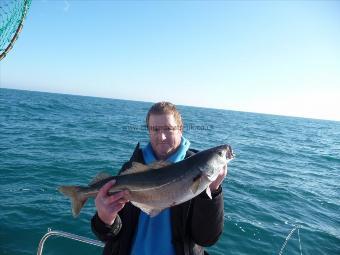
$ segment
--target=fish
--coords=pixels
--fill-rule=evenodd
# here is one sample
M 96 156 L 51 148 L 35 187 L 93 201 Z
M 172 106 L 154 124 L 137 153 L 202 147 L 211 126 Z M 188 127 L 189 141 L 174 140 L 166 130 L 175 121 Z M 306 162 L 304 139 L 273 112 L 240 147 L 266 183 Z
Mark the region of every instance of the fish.
M 132 162 L 132 167 L 124 171 L 120 175 L 112 176 L 101 173 L 97 175 L 93 181 L 87 186 L 61 186 L 57 189 L 64 195 L 70 197 L 72 204 L 72 213 L 74 217 L 77 217 L 88 198 L 95 198 L 101 188 L 110 181 L 115 180 L 116 182 L 108 192 L 108 196 L 124 190 L 130 191 L 124 198 L 130 201 L 134 205 L 153 218 L 165 209 L 185 202 L 201 194 L 205 189 L 208 196 L 212 198 L 209 186 L 217 177 L 223 167 L 225 167 L 230 160 L 234 159 L 234 154 L 230 145 L 226 144 L 201 151 L 181 161 L 174 163 L 170 163 L 166 161 L 157 161 L 148 165 L 143 164 L 136 162 Z

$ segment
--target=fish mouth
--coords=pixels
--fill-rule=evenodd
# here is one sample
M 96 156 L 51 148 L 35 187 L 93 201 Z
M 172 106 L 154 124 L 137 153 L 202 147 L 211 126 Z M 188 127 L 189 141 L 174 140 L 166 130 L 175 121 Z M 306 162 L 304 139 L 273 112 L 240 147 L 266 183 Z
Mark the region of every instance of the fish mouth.
M 230 161 L 235 158 L 235 154 L 234 154 L 233 150 L 230 145 L 222 145 L 216 148 L 216 152 L 221 158 L 226 159 L 226 163 L 228 163 Z
M 227 154 L 226 155 L 227 159 L 231 160 L 235 158 L 235 154 L 233 150 L 229 144 L 228 147 Z
M 217 158 L 215 155 L 215 160 L 214 164 L 213 171 L 206 171 L 204 174 L 207 179 L 211 182 L 215 181 L 219 175 L 222 168 L 226 167 L 229 162 L 235 158 L 235 155 L 230 145 L 226 144 L 215 148 L 215 151 L 213 151 L 217 154 Z

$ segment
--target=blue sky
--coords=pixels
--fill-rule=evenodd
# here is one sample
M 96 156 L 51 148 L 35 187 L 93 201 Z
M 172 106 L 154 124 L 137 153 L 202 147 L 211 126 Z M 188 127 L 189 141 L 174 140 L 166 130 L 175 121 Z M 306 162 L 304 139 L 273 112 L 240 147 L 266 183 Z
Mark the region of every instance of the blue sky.
M 22 33 L 10 53 L 0 63 L 1 87 L 146 101 L 168 100 L 177 104 L 284 115 L 340 120 L 340 2 L 331 1 L 153 1 L 63 1 L 33 0 Z

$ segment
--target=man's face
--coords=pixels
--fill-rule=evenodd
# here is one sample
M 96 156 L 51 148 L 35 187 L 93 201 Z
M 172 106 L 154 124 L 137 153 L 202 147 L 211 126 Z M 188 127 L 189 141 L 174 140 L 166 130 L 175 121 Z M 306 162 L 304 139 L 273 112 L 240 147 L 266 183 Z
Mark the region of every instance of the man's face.
M 150 141 L 153 149 L 158 159 L 166 160 L 172 153 L 176 151 L 180 144 L 181 143 L 182 131 L 178 126 L 174 117 L 173 114 L 151 114 L 149 120 L 149 129 Z

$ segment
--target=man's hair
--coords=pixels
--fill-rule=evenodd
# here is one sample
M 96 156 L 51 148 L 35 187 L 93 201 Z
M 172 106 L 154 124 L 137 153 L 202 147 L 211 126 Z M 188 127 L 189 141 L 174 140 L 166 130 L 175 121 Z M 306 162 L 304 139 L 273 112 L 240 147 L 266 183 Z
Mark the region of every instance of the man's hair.
M 177 125 L 181 130 L 183 126 L 183 122 L 181 116 L 181 115 L 178 110 L 177 110 L 175 105 L 169 102 L 157 102 L 159 103 L 155 103 L 149 110 L 146 117 L 146 124 L 149 129 L 149 123 L 150 115 L 152 114 L 156 115 L 167 114 L 173 114 L 174 117 Z

